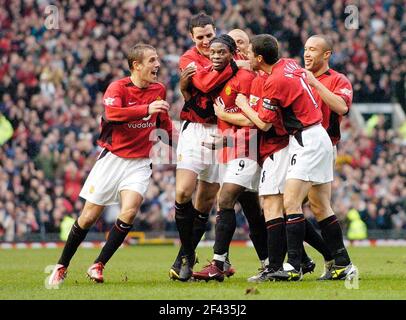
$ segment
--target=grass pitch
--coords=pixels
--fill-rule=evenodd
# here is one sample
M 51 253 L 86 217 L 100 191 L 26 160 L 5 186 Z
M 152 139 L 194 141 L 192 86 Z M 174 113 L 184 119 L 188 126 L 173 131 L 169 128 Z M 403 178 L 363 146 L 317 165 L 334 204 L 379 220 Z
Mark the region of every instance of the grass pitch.
M 285 299 L 321 299 L 334 300 L 347 299 L 351 300 L 368 299 L 406 299 L 406 249 L 399 247 L 348 248 L 354 264 L 359 268 L 361 278 L 358 283 L 358 289 L 347 289 L 343 281 L 317 282 L 317 278 L 322 272 L 323 264 L 321 256 L 311 249 L 307 249 L 308 253 L 317 263 L 315 273 L 305 276 L 303 281 L 294 283 L 272 282 L 257 284 L 249 284 L 246 279 L 256 273 L 259 264 L 253 248 L 231 247 L 231 260 L 237 271 L 235 275 L 222 283 L 214 282 L 194 282 L 184 283 L 171 281 L 168 277 L 168 270 L 179 248 L 170 246 L 151 246 L 147 247 L 135 246 L 120 249 L 105 268 L 105 284 L 96 284 L 87 280 L 85 273 L 88 267 L 99 253 L 99 249 L 79 249 L 71 264 L 66 281 L 59 290 L 49 290 L 45 288 L 44 281 L 49 274 L 43 273 L 47 265 L 55 264 L 62 249 L 0 250 L 0 299 L 138 299 L 163 299 L 168 300 L 191 299 L 205 300 L 228 299 L 248 300 Z M 200 264 L 196 265 L 195 270 L 200 270 L 208 259 L 212 257 L 212 248 L 198 248 Z M 249 291 L 254 293 L 246 294 L 249 288 L 255 289 Z

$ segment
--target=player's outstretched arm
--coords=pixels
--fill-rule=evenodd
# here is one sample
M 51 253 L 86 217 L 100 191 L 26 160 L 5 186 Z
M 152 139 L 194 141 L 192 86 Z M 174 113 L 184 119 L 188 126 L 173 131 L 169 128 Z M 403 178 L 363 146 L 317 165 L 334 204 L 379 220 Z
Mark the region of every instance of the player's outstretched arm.
M 263 131 L 268 131 L 272 126 L 272 124 L 270 123 L 265 122 L 259 118 L 258 114 L 254 109 L 249 106 L 248 100 L 246 96 L 238 93 L 235 103 L 241 110 L 258 128 Z
M 230 79 L 239 69 L 233 59 L 226 68 L 220 72 L 196 64 L 196 73 L 192 76 L 192 80 L 193 86 L 204 93 L 207 93 L 211 91 L 224 83 Z M 185 58 L 181 58 L 180 66 L 181 71 L 195 61 Z
M 243 126 L 253 126 L 254 124 L 251 120 L 247 118 L 244 114 L 240 113 L 229 113 L 224 110 L 224 105 L 219 102 L 221 101 L 216 100 L 216 101 L 213 106 L 214 106 L 214 110 L 216 115 L 219 119 L 227 122 L 234 125 Z

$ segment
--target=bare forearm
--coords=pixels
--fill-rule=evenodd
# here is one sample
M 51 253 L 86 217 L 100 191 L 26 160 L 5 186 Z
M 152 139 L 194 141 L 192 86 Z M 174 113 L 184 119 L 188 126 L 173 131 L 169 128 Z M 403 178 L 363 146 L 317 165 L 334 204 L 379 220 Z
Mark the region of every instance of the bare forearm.
M 184 90 L 181 89 L 181 93 L 184 98 L 185 102 L 188 101 L 192 98 L 192 96 L 188 91 Z
M 240 113 L 234 113 L 222 112 L 218 117 L 222 120 L 234 125 L 241 126 L 252 126 L 255 124 L 242 114 Z
M 330 108 L 333 111 L 340 115 L 346 114 L 348 112 L 348 108 L 343 98 L 335 94 L 325 87 L 322 83 L 318 81 L 314 86 L 324 103 L 326 103 Z
M 268 131 L 271 127 L 272 125 L 263 121 L 258 117 L 258 113 L 253 109 L 250 107 L 245 107 L 247 108 L 243 108 L 243 111 L 248 118 L 261 130 L 264 131 Z

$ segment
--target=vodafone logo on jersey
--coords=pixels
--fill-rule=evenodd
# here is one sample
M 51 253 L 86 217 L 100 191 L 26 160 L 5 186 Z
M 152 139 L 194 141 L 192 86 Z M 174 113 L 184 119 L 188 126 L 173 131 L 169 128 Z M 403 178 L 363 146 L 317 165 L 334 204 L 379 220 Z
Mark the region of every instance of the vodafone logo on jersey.
M 144 129 L 154 127 L 156 126 L 156 122 L 146 122 L 142 123 L 128 123 L 128 128 L 133 129 Z

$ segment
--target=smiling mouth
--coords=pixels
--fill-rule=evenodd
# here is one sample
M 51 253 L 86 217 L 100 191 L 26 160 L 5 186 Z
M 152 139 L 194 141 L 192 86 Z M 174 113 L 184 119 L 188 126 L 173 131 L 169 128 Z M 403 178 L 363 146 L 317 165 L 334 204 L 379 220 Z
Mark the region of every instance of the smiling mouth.
M 157 77 L 158 73 L 158 69 L 151 72 L 151 74 L 155 77 Z

